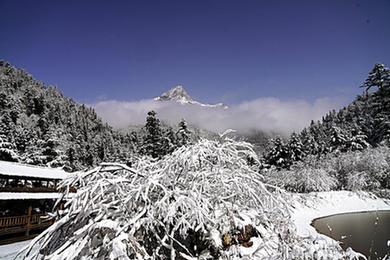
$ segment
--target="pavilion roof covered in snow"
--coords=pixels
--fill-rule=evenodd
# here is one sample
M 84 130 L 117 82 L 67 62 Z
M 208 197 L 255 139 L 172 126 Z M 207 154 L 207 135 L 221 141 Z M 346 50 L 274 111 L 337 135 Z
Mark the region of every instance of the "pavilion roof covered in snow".
M 60 180 L 66 178 L 70 174 L 59 168 L 40 167 L 38 166 L 21 164 L 19 163 L 3 161 L 0 161 L 0 175 L 7 176 L 12 176 L 20 178 L 43 179 Z
M 34 192 L 36 193 L 30 192 L 0 192 L 0 200 L 35 200 L 54 199 L 58 199 L 64 196 L 60 193 L 56 192 L 40 192 L 42 193 Z

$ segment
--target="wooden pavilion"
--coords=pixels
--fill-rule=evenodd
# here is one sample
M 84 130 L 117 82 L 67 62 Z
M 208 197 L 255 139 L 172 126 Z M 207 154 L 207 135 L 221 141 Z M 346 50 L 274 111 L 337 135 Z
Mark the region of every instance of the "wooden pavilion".
M 61 198 L 61 194 L 57 189 L 59 181 L 70 175 L 61 169 L 58 169 L 21 164 L 12 162 L 0 161 L 0 244 L 8 243 L 28 239 L 38 234 L 53 223 L 52 219 L 48 218 L 48 212 L 51 212 L 57 199 Z

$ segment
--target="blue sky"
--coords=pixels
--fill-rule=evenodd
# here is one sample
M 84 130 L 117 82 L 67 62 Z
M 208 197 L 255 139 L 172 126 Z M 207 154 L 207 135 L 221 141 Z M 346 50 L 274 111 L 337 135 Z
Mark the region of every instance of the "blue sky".
M 65 94 L 79 101 L 89 103 L 104 99 L 117 100 L 138 100 L 153 97 L 178 84 L 183 84 L 191 95 L 204 102 L 215 102 L 238 103 L 260 97 L 275 97 L 285 100 L 306 100 L 310 102 L 323 97 L 329 97 L 350 100 L 360 91 L 356 89 L 376 62 L 390 64 L 390 0 L 298 1 L 260 1 L 198 1 L 39 1 L 1 0 L 0 5 L 0 59 L 6 59 L 16 66 L 24 68 L 44 83 L 57 85 Z

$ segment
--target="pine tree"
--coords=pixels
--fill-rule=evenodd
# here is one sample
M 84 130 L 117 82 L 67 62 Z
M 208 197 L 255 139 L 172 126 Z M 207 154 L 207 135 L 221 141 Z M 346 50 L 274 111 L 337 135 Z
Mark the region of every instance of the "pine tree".
M 355 130 L 353 132 L 352 130 L 352 135 L 349 141 L 348 146 L 348 150 L 354 151 L 357 150 L 362 150 L 370 147 L 370 145 L 367 141 L 367 136 L 363 133 L 361 131 Z
M 9 161 L 18 161 L 18 156 L 16 152 L 15 151 L 15 145 L 7 140 L 6 136 L 4 134 L 0 134 L 0 160 Z
M 141 153 L 145 155 L 148 155 L 154 158 L 160 158 L 165 154 L 163 144 L 163 139 L 161 125 L 160 121 L 156 116 L 156 112 L 152 111 L 150 111 L 147 115 L 145 127 L 144 128 L 146 132 L 146 135 L 143 141 L 141 149 Z
M 179 126 L 179 128 L 176 134 L 178 142 L 178 145 L 181 146 L 189 144 L 191 139 L 191 132 L 188 128 L 187 123 L 183 118 L 179 123 L 178 128 Z
M 290 155 L 288 147 L 283 141 L 280 137 L 276 137 L 272 142 L 272 146 L 273 146 L 271 150 L 265 157 L 265 163 L 268 165 L 272 165 L 277 167 L 278 168 L 288 168 L 291 164 L 292 163 L 290 157 Z
M 340 128 L 336 126 L 332 126 L 330 134 L 329 142 L 331 151 L 340 151 L 342 152 L 347 151 L 348 146 L 349 138 L 345 132 Z
M 303 145 L 301 141 L 298 137 L 296 133 L 293 133 L 290 137 L 288 145 L 289 155 L 290 160 L 293 161 L 299 161 L 303 159 L 306 155 Z
M 390 86 L 390 70 L 387 68 L 382 64 L 375 64 L 375 65 L 371 72 L 370 72 L 368 77 L 364 83 L 361 87 L 362 87 L 366 88 L 366 92 L 368 92 L 370 88 L 375 87 L 379 87 L 377 88 L 381 91 L 389 90 Z

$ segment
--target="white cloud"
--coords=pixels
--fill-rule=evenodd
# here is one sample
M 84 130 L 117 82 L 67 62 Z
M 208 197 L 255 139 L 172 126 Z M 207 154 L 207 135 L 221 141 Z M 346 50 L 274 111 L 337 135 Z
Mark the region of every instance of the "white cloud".
M 229 106 L 229 109 L 217 108 L 210 108 L 193 105 L 184 105 L 174 102 L 162 102 L 151 100 L 129 101 L 122 101 L 110 100 L 97 102 L 93 106 L 98 114 L 107 122 L 113 126 L 118 128 L 122 128 L 129 125 L 144 124 L 147 112 L 153 110 L 157 112 L 160 119 L 170 123 L 175 124 L 182 118 L 191 123 L 200 127 L 213 131 L 221 132 L 229 128 L 235 129 L 239 131 L 245 131 L 253 129 L 259 129 L 267 131 L 276 131 L 284 133 L 288 133 L 294 131 L 298 131 L 309 124 L 312 119 L 315 120 L 319 119 L 329 111 L 340 107 L 340 100 L 327 98 L 318 99 L 313 102 L 309 102 L 302 100 L 298 100 L 284 101 L 276 98 L 268 97 L 243 102 L 239 104 Z

